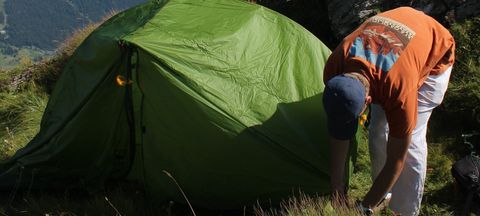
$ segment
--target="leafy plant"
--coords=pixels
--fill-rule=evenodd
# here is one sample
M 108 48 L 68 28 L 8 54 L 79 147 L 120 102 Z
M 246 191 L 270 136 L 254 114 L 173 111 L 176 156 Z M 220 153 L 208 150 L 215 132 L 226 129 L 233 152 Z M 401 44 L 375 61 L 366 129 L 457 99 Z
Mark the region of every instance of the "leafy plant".
M 468 130 L 478 130 L 480 127 L 480 50 L 477 48 L 480 41 L 480 16 L 460 23 L 454 23 L 450 29 L 456 41 L 456 59 L 450 80 L 450 84 L 443 103 L 439 108 L 433 119 L 431 127 L 436 134 L 453 134 L 457 135 Z

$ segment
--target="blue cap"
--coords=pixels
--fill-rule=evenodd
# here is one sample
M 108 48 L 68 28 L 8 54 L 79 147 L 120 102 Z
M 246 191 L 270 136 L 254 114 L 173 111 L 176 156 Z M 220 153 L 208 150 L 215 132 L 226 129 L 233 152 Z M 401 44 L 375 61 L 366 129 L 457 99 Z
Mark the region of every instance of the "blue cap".
M 359 80 L 352 77 L 341 75 L 337 75 L 329 80 L 326 84 L 323 96 L 323 104 L 327 117 L 327 126 L 330 135 L 336 139 L 343 140 L 351 139 L 356 132 L 358 125 L 358 118 L 365 104 L 365 99 L 366 97 L 364 85 Z

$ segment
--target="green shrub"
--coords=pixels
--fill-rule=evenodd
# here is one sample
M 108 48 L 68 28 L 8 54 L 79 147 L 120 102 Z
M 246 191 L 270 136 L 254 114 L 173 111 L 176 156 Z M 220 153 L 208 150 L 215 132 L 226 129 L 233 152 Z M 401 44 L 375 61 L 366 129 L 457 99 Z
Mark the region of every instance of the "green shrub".
M 435 135 L 446 134 L 455 135 L 480 128 L 480 49 L 477 48 L 480 41 L 480 16 L 460 23 L 453 24 L 450 30 L 456 41 L 456 59 L 450 81 L 450 84 L 443 103 L 435 114 L 432 122 L 431 129 L 436 132 Z
M 32 85 L 27 88 L 28 90 L 18 93 L 0 92 L 0 159 L 2 160 L 9 157 L 17 150 L 22 147 L 35 136 L 39 129 L 39 123 L 47 102 L 47 95 L 38 89 L 35 85 Z

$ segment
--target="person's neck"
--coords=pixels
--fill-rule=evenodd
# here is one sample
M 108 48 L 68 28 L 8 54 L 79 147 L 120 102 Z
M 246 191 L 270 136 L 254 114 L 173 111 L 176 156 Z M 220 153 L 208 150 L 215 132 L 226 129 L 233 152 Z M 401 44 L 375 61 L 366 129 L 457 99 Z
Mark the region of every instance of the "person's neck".
M 354 78 L 360 81 L 364 86 L 366 90 L 366 94 L 367 96 L 370 95 L 370 84 L 367 78 L 363 75 L 357 72 L 349 72 L 344 74 L 346 76 Z

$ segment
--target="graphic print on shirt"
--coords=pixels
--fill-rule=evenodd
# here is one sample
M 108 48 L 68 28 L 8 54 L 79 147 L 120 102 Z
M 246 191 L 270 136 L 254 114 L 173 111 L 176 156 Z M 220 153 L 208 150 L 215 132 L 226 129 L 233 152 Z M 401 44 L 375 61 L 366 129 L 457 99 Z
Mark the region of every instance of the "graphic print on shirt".
M 410 41 L 415 36 L 415 32 L 407 26 L 394 20 L 385 17 L 375 16 L 366 21 L 363 31 L 355 39 L 349 50 L 349 55 L 362 58 L 376 66 L 377 70 L 379 70 L 383 73 L 387 73 L 398 59 L 401 53 L 406 47 Z

